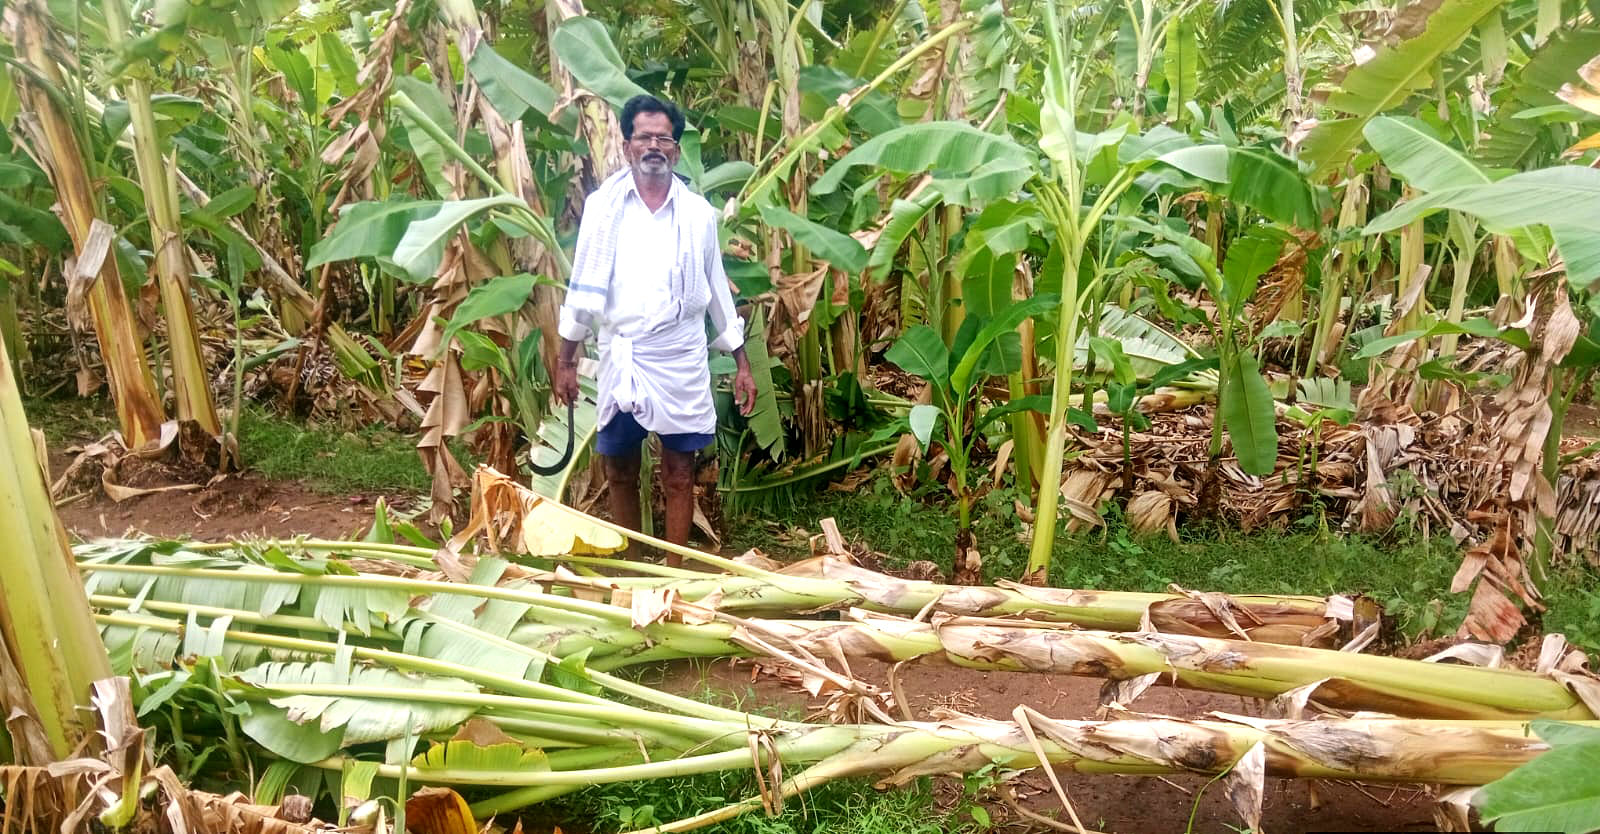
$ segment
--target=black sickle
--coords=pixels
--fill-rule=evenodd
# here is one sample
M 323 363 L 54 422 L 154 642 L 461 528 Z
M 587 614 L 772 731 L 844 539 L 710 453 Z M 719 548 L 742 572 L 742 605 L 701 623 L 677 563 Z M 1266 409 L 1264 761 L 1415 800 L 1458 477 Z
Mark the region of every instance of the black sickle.
M 529 461 L 530 467 L 535 474 L 542 475 L 550 475 L 555 474 L 563 470 L 571 460 L 575 449 L 575 413 L 576 397 L 567 404 L 568 414 L 566 448 L 555 463 L 547 466 L 542 466 L 534 462 L 531 453 Z

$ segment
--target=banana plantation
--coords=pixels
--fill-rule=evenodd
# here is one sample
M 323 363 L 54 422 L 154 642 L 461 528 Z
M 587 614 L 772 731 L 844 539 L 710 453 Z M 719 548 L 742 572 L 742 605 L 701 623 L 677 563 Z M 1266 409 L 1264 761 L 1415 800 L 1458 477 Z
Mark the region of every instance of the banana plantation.
M 1600 831 L 1600 430 L 1600 2 L 1581 0 L 345 0 L 0 0 L 0 535 L 16 546 L 0 562 L 0 832 L 471 834 L 477 832 L 1093 832 Z M 381 437 L 400 475 L 350 477 L 379 467 Z

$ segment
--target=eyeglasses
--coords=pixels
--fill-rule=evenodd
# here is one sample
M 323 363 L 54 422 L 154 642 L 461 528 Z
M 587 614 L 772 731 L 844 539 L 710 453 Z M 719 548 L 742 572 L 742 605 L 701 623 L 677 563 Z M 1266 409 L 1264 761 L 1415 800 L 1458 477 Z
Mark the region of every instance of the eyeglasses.
M 667 135 L 633 134 L 632 141 L 638 142 L 641 146 L 654 147 L 658 147 L 666 149 L 675 147 L 680 143 L 672 137 Z

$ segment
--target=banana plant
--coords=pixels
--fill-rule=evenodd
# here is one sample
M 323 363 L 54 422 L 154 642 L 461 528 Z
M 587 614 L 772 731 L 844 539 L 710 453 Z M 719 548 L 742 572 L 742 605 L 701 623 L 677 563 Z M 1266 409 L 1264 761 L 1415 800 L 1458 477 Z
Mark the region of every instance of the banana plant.
M 1227 431 L 1240 466 L 1248 474 L 1263 476 L 1274 472 L 1278 448 L 1274 401 L 1261 371 L 1261 364 L 1253 349 L 1245 306 L 1261 277 L 1276 263 L 1285 246 L 1296 245 L 1293 238 L 1281 229 L 1263 224 L 1234 239 L 1228 248 L 1221 271 L 1214 266 L 1216 258 L 1206 246 L 1190 237 L 1178 238 L 1179 246 L 1196 258 L 1206 290 L 1217 304 L 1217 314 L 1209 325 L 1215 337 L 1219 371 L 1218 420 L 1214 420 L 1210 454 L 1214 460 L 1221 452 L 1223 428 Z
M 125 74 L 116 81 L 125 93 L 134 146 L 134 161 L 143 194 L 160 293 L 166 319 L 173 370 L 176 417 L 181 421 L 192 421 L 212 437 L 221 439 L 223 433 L 209 385 L 209 377 L 200 351 L 198 327 L 191 298 L 187 254 L 184 250 L 175 172 L 170 169 L 157 127 L 150 80 L 155 74 L 155 65 L 139 60 L 125 65 Z M 110 0 L 102 5 L 109 46 L 123 52 L 134 37 L 128 12 L 121 0 Z M 224 452 L 221 465 L 228 467 L 228 455 Z
M 1040 146 L 1050 163 L 1031 184 L 1054 240 L 1045 278 L 1050 288 L 1060 283 L 1060 305 L 1056 315 L 1054 379 L 1033 537 L 1024 582 L 1044 584 L 1054 550 L 1058 511 L 1057 490 L 1063 470 L 1076 345 L 1079 341 L 1080 318 L 1089 312 L 1092 323 L 1105 297 L 1111 247 L 1102 236 L 1114 241 L 1122 229 L 1145 222 L 1114 211 L 1131 191 L 1143 195 L 1157 189 L 1163 176 L 1143 177 L 1157 171 L 1179 182 L 1229 184 L 1240 164 L 1250 167 L 1246 152 L 1213 143 L 1200 144 L 1170 129 L 1133 135 L 1131 119 L 1124 119 L 1098 134 L 1078 129 L 1077 112 L 1084 105 L 1080 84 L 1083 68 L 1069 49 L 1054 1 L 1046 5 L 1048 56 L 1040 117 Z M 1262 180 L 1251 179 L 1255 189 L 1235 188 L 1242 201 L 1252 201 Z M 1179 234 L 1178 238 L 1204 248 L 1204 244 Z
M 109 659 L 88 610 L 81 579 L 71 559 L 65 531 L 50 499 L 4 341 L 0 341 L 0 520 L 13 543 L 8 580 L 0 588 L 0 650 L 6 657 L 0 668 L 0 703 L 4 704 L 12 732 L 0 737 L 6 742 L 8 764 L 41 766 L 71 757 L 83 745 L 96 745 L 91 725 L 85 726 L 84 715 L 92 684 L 111 675 Z
M 515 320 L 508 329 L 501 318 L 497 327 L 504 345 L 487 335 L 466 328 L 487 319 L 513 316 L 524 307 L 536 286 L 554 284 L 549 280 L 524 273 L 493 278 L 473 288 L 455 310 L 451 319 L 446 323 L 439 344 L 447 351 L 455 340 L 462 346 L 462 369 L 469 372 L 492 368 L 498 375 L 502 391 L 509 397 L 511 414 L 486 418 L 480 421 L 513 422 L 531 439 L 540 437 L 551 386 L 540 350 L 540 333 L 536 330 L 518 334 Z
M 1119 51 L 1126 49 L 1123 39 L 1131 46 L 1133 72 L 1129 78 L 1117 78 L 1119 87 L 1125 83 L 1133 101 L 1132 112 L 1139 120 L 1144 117 L 1151 76 L 1157 65 L 1157 53 L 1161 56 L 1160 67 L 1166 86 L 1164 115 L 1168 121 L 1176 121 L 1187 114 L 1187 104 L 1194 99 L 1199 83 L 1200 40 L 1196 10 L 1202 3 L 1190 0 L 1173 4 L 1162 4 L 1154 0 L 1138 0 L 1137 4 L 1125 3 L 1126 19 L 1122 21 L 1117 46 Z
M 960 264 L 962 309 L 969 314 L 990 317 L 1015 301 L 1029 296 L 1036 290 L 1031 271 L 1025 268 L 1029 258 L 1038 256 L 1042 241 L 1037 232 L 1042 229 L 1044 218 L 1028 203 L 1008 199 L 991 204 L 971 220 L 963 234 L 965 247 Z M 1009 415 L 1015 483 L 1019 488 L 1030 489 L 1036 484 L 1037 473 L 1042 461 L 1042 415 L 1023 411 Z M 1039 395 L 1038 340 L 1032 319 L 1019 324 L 1020 352 L 1018 367 L 1008 374 L 1007 387 L 1010 399 L 1017 400 Z
M 913 406 L 907 417 L 911 431 L 925 448 L 931 443 L 935 429 L 943 425 L 941 444 L 949 458 L 958 513 L 958 527 L 954 579 L 957 584 L 975 584 L 981 580 L 981 559 L 972 536 L 970 469 L 973 453 L 984 427 L 996 419 L 1024 409 L 1042 407 L 1042 397 L 1017 399 L 976 414 L 976 390 L 988 376 L 1009 374 L 1019 365 L 1020 341 L 1015 330 L 1022 321 L 1053 309 L 1059 302 L 1054 295 L 1041 294 L 1010 305 L 989 321 L 970 314 L 963 321 L 952 348 L 947 348 L 938 331 L 925 323 L 908 330 L 885 355 L 892 363 L 925 380 L 932 403 Z
M 1385 116 L 1372 120 L 1363 131 L 1367 142 L 1380 154 L 1385 164 L 1413 190 L 1426 193 L 1459 186 L 1482 185 L 1494 181 L 1494 177 L 1461 151 L 1447 143 L 1423 120 L 1405 116 Z M 1477 217 L 1453 210 L 1447 213 L 1444 238 L 1451 250 L 1453 265 L 1449 304 L 1444 318 L 1437 322 L 1409 322 L 1396 343 L 1410 342 L 1416 331 L 1441 331 L 1438 354 L 1445 362 L 1453 358 L 1460 333 L 1452 332 L 1458 327 L 1499 336 L 1499 331 L 1483 321 L 1463 322 L 1465 300 L 1480 239 Z M 1536 264 L 1545 261 L 1552 242 L 1549 231 L 1539 225 L 1513 228 L 1490 228 L 1491 236 L 1501 236 L 1525 259 Z M 1375 355 L 1374 345 L 1367 345 L 1356 358 Z M 1420 218 L 1411 221 L 1412 228 L 1419 224 Z M 1581 262 L 1571 268 L 1583 269 Z
M 33 117 L 18 121 L 20 139 L 49 178 L 56 193 L 62 221 L 78 256 L 79 269 L 86 272 L 87 305 L 105 366 L 105 374 L 124 439 L 133 448 L 158 439 L 165 415 L 128 296 L 124 291 L 122 259 L 111 254 L 120 251 L 118 237 L 108 219 L 105 190 L 96 185 L 92 166 L 96 156 L 83 117 L 87 93 L 78 85 L 68 84 L 61 66 L 50 47 L 58 36 L 59 24 L 42 2 L 10 4 L 0 15 L 4 33 L 16 52 L 12 75 L 18 101 Z M 63 98 L 62 90 L 74 94 L 72 99 Z
M 1554 490 L 1562 460 L 1560 443 L 1564 415 L 1579 391 L 1600 368 L 1600 324 L 1600 236 L 1580 221 L 1600 209 L 1600 170 L 1574 165 L 1543 168 L 1488 181 L 1477 180 L 1483 172 L 1464 168 L 1437 147 L 1423 143 L 1425 150 L 1409 156 L 1410 147 L 1392 147 L 1387 155 L 1411 163 L 1427 158 L 1432 165 L 1417 165 L 1419 183 L 1433 174 L 1421 174 L 1453 163 L 1459 177 L 1444 187 L 1424 192 L 1371 221 L 1364 230 L 1368 235 L 1390 231 L 1441 210 L 1475 217 L 1489 230 L 1507 234 L 1533 226 L 1548 228 L 1565 268 L 1565 284 L 1572 296 L 1570 308 L 1576 331 L 1570 344 L 1562 346 L 1563 337 L 1539 346 L 1541 351 L 1556 350 L 1546 399 L 1550 415 L 1543 438 L 1539 475 L 1546 490 Z M 1540 564 L 1547 564 L 1554 547 L 1554 501 L 1535 501 L 1538 528 L 1534 546 Z M 1528 348 L 1528 335 L 1515 328 L 1499 329 L 1486 322 L 1472 333 L 1497 337 Z M 1530 497 L 1542 490 L 1524 485 L 1523 494 L 1511 496 L 1515 500 Z M 1399 334 L 1408 338 L 1436 335 L 1437 325 L 1424 332 Z

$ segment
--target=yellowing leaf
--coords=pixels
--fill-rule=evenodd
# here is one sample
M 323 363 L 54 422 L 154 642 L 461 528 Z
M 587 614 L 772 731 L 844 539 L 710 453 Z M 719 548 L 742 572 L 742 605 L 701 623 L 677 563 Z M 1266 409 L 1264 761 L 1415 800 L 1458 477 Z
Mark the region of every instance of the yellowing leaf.
M 414 834 L 477 834 L 478 827 L 465 800 L 452 789 L 444 787 L 426 787 L 419 790 L 406 801 L 406 829 Z
M 1569 84 L 1564 86 L 1557 92 L 1557 96 L 1567 103 L 1593 114 L 1600 114 L 1600 93 L 1590 90 L 1579 88 Z
M 1575 156 L 1594 149 L 1600 149 L 1600 131 L 1586 137 L 1570 147 L 1564 152 L 1564 156 Z
M 627 546 L 623 536 L 594 522 L 582 513 L 528 492 L 535 499 L 529 503 L 522 519 L 522 541 L 526 554 L 534 556 L 553 556 L 571 554 L 605 555 L 623 550 Z
M 538 748 L 528 749 L 513 740 L 483 746 L 469 739 L 454 738 L 444 743 L 435 743 L 426 751 L 414 757 L 411 763 L 417 770 L 449 770 L 483 772 L 521 772 L 550 770 L 546 754 Z
M 459 548 L 481 532 L 486 537 L 491 550 L 521 552 L 534 556 L 587 555 L 606 555 L 624 550 L 627 544 L 623 536 L 577 510 L 564 506 L 556 500 L 539 495 L 489 466 L 480 466 L 473 477 L 472 513 L 467 524 L 452 539 L 452 546 Z
M 1587 86 L 1564 84 L 1556 93 L 1557 97 L 1569 104 L 1592 114 L 1600 115 L 1600 55 L 1579 68 L 1578 73 Z M 1571 146 L 1564 152 L 1564 156 L 1575 156 L 1600 147 L 1600 132 L 1590 135 Z

